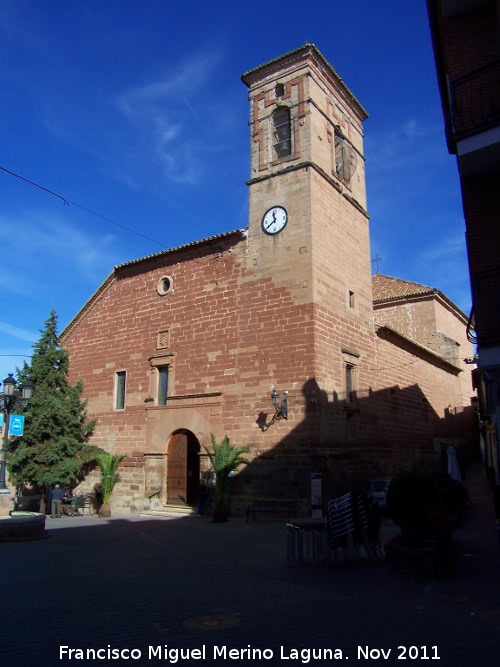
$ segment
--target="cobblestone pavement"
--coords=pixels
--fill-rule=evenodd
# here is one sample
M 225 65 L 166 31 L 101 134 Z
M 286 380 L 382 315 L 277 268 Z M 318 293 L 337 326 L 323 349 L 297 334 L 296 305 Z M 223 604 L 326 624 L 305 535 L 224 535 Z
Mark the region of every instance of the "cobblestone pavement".
M 93 665 L 147 665 L 158 664 L 199 665 L 250 664 L 289 667 L 305 664 L 389 665 L 492 666 L 500 662 L 500 584 L 498 574 L 500 554 L 491 502 L 481 474 L 477 472 L 467 481 L 473 504 L 462 526 L 453 533 L 455 546 L 452 573 L 445 579 L 433 580 L 391 572 L 383 562 L 353 566 L 342 562 L 330 567 L 308 564 L 298 567 L 287 567 L 284 523 L 277 521 L 246 522 L 238 517 L 223 525 L 195 517 L 177 519 L 116 517 L 106 520 L 94 517 L 46 519 L 51 538 L 36 542 L 0 544 L 3 603 L 1 607 L 0 663 L 2 667 L 88 664 Z M 382 531 L 385 541 L 395 533 L 395 527 L 386 522 Z M 87 648 L 101 653 L 87 654 Z

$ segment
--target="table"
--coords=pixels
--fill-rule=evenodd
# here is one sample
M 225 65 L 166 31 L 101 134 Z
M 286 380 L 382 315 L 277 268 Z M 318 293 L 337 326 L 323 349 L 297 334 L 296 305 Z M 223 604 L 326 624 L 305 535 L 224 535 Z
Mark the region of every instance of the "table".
M 307 561 L 326 563 L 329 561 L 328 537 L 326 522 L 324 519 L 311 518 L 293 518 L 286 524 L 287 544 L 287 562 L 289 566 L 299 565 Z

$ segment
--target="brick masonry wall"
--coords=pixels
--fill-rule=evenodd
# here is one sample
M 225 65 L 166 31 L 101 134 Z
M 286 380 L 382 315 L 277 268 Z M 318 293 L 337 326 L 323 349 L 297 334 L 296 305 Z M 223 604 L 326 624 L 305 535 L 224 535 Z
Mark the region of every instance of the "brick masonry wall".
M 122 484 L 117 487 L 116 502 L 135 506 L 145 487 L 145 462 L 136 452 L 165 452 L 170 434 L 178 428 L 192 430 L 202 444 L 208 444 L 212 431 L 220 438 L 227 433 L 236 444 L 249 444 L 257 451 L 274 445 L 277 432 L 263 432 L 258 419 L 269 420 L 273 411 L 270 396 L 273 386 L 293 392 L 301 386 L 313 366 L 312 329 L 308 324 L 310 307 L 293 301 L 288 290 L 274 285 L 269 278 L 259 279 L 246 270 L 246 240 L 240 240 L 239 244 L 205 253 L 181 252 L 173 260 L 168 254 L 146 263 L 120 268 L 90 310 L 65 334 L 64 343 L 71 352 L 71 381 L 83 377 L 89 414 L 98 420 L 93 443 L 107 450 L 128 454 L 121 471 Z M 157 332 L 167 329 L 170 333 L 169 354 L 173 354 L 176 382 L 168 389 L 175 397 L 186 396 L 182 401 L 168 401 L 165 407 L 153 407 L 150 357 L 158 353 L 156 348 Z M 114 409 L 114 383 L 117 370 L 127 371 L 125 410 Z M 159 296 L 155 286 L 163 274 L 171 276 L 174 288 L 170 294 Z M 219 392 L 223 395 L 223 404 L 219 403 L 208 395 Z M 300 416 L 296 408 L 288 424 L 289 429 Z
M 459 13 L 442 19 L 440 27 L 445 68 L 453 81 L 489 65 L 498 58 L 498 45 L 497 41 L 498 25 L 497 9 L 493 1 L 487 5 L 473 10 Z
M 464 209 L 466 220 L 466 235 L 469 263 L 475 308 L 475 327 L 482 347 L 500 346 L 500 314 L 498 306 L 498 298 L 500 242 L 500 231 L 498 225 L 498 212 L 500 208 L 500 194 L 498 186 L 500 173 L 496 172 L 487 175 L 461 178 Z
M 472 389 L 470 370 L 470 366 L 463 361 L 474 356 L 473 346 L 468 340 L 466 334 L 466 326 L 467 322 L 465 314 L 458 314 L 450 309 L 449 305 L 436 296 L 414 299 L 410 302 L 398 303 L 377 304 L 374 311 L 375 321 L 380 324 L 388 325 L 409 338 L 432 350 L 437 354 L 462 369 L 455 393 L 455 401 L 457 405 L 469 405 Z
M 178 427 L 191 430 L 202 444 L 208 444 L 211 431 L 219 438 L 227 434 L 235 444 L 249 445 L 253 462 L 241 476 L 240 488 L 235 488 L 235 507 L 242 507 L 251 493 L 295 493 L 306 498 L 310 472 L 318 468 L 327 475 L 332 492 L 353 477 L 391 471 L 398 465 L 422 457 L 427 461 L 434 459 L 433 436 L 447 431 L 446 412 L 457 394 L 456 378 L 386 341 L 378 339 L 370 328 L 327 308 L 293 299 L 294 290 L 277 284 L 269 277 L 256 277 L 244 238 L 206 252 L 183 251 L 119 269 L 92 309 L 67 331 L 63 342 L 71 352 L 71 381 L 83 377 L 90 415 L 98 420 L 93 442 L 107 450 L 127 454 L 114 498 L 117 509 L 136 511 L 145 505 L 145 489 L 158 484 L 162 463 L 147 457 L 166 453 L 169 437 Z M 156 353 L 156 332 L 170 329 L 169 352 L 175 356 L 175 385 L 169 389 L 176 396 L 187 396 L 162 408 L 145 400 L 152 397 L 149 358 Z M 345 411 L 342 351 L 346 347 L 360 354 L 357 384 L 357 412 Z M 290 417 L 265 430 L 274 412 L 269 395 L 272 388 L 289 391 Z M 114 375 L 119 368 L 127 371 L 126 410 L 114 410 Z M 166 273 L 173 278 L 173 293 L 160 297 L 156 291 L 157 280 Z

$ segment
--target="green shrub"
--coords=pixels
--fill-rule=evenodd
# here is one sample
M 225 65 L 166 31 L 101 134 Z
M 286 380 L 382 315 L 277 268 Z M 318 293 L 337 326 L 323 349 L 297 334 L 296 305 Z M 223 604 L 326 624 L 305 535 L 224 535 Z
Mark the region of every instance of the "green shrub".
M 215 475 L 215 486 L 214 519 L 219 516 L 222 521 L 227 520 L 227 511 L 226 502 L 228 491 L 229 477 L 236 471 L 239 466 L 248 464 L 248 462 L 242 455 L 249 452 L 249 447 L 245 446 L 235 446 L 231 445 L 226 435 L 219 444 L 214 435 L 211 433 L 212 451 L 204 446 L 213 468 Z
M 438 471 L 407 471 L 399 474 L 390 483 L 387 496 L 387 513 L 401 529 L 402 540 L 405 544 L 418 546 L 429 539 L 433 540 L 439 539 L 449 532 L 452 519 L 464 511 L 467 498 L 467 493 L 464 485 L 454 480 L 446 473 Z

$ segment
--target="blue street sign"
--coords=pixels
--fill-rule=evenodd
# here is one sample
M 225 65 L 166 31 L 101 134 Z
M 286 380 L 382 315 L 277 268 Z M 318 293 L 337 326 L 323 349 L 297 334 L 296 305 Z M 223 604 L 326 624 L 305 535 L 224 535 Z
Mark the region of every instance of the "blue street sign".
M 0 413 L 0 428 L 3 429 L 4 421 L 4 417 L 3 413 Z
M 22 436 L 24 427 L 24 416 L 20 415 L 10 415 L 9 431 L 9 435 Z

